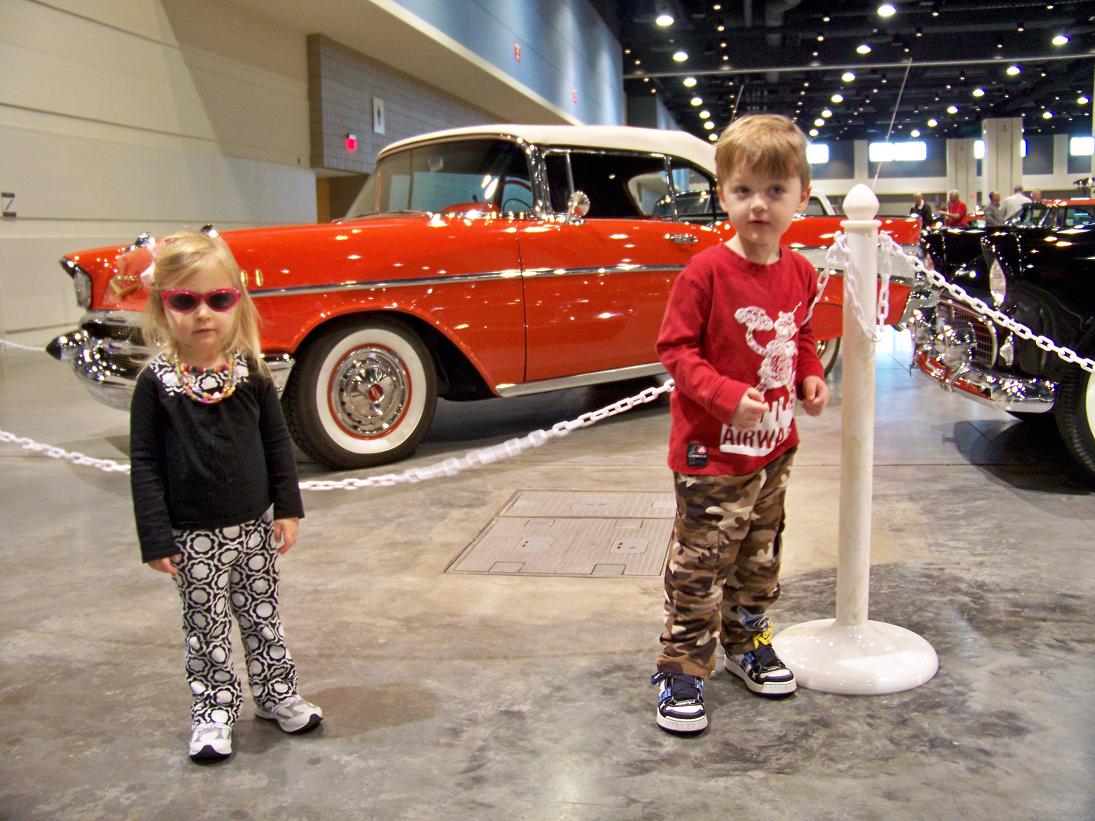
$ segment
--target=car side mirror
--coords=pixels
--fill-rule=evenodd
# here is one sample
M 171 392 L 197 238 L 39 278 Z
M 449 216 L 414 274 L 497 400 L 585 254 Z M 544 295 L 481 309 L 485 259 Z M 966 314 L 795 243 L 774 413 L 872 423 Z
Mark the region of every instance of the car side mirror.
M 589 197 L 582 191 L 579 190 L 572 193 L 568 200 L 567 207 L 567 215 L 568 221 L 578 220 L 584 218 L 589 211 L 591 205 Z

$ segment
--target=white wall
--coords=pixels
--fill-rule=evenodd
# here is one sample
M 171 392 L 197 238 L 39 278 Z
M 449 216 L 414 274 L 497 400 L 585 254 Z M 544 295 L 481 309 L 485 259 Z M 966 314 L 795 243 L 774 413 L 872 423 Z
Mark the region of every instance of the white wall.
M 63 251 L 131 241 L 141 230 L 159 234 L 212 221 L 222 228 L 316 221 L 314 173 L 310 170 L 306 46 L 303 36 L 229 3 L 210 0 L 0 0 L 0 163 L 0 192 L 14 192 L 17 218 L 0 221 L 0 334 L 73 322 L 79 315 L 69 280 L 55 263 Z

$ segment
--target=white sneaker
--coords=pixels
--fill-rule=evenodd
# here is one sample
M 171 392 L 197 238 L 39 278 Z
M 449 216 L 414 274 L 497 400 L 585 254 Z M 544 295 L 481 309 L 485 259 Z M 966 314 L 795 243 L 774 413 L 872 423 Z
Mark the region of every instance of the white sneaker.
M 320 707 L 305 700 L 300 695 L 293 695 L 268 710 L 260 705 L 256 705 L 255 715 L 261 719 L 276 721 L 282 731 L 293 734 L 305 733 L 317 727 L 323 721 L 323 713 Z
M 226 758 L 232 754 L 232 728 L 227 725 L 215 723 L 206 723 L 193 727 L 189 745 L 189 757 L 196 761 L 212 761 Z

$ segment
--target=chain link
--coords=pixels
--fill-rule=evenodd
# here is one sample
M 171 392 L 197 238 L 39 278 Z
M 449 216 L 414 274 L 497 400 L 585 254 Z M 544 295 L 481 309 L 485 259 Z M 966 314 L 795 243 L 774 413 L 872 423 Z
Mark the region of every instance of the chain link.
M 399 473 L 390 473 L 362 478 L 353 477 L 340 480 L 306 480 L 299 483 L 300 489 L 319 491 L 373 487 L 384 487 L 454 476 L 463 471 L 496 463 L 568 435 L 572 432 L 655 400 L 661 395 L 673 390 L 674 380 L 669 380 L 661 386 L 646 388 L 638 394 L 620 400 L 610 405 L 585 413 L 573 420 L 558 422 L 548 430 L 536 429 L 522 438 L 509 439 L 499 444 L 470 451 L 460 458 L 452 457 L 431 465 L 409 468 Z M 0 441 L 18 445 L 24 449 L 78 465 L 93 467 L 102 471 L 128 473 L 131 465 L 107 459 L 99 459 L 41 443 L 0 430 Z
M 874 343 L 879 342 L 889 314 L 889 286 L 893 269 L 893 258 L 884 245 L 879 268 L 881 283 L 878 290 L 877 313 L 873 323 L 867 320 L 865 313 L 857 298 L 855 287 L 845 287 L 845 296 L 849 301 L 858 325 L 865 338 Z M 845 276 L 854 279 L 857 273 L 853 265 L 853 258 L 847 243 L 847 235 L 843 232 L 837 232 L 826 254 L 826 266 L 843 270 Z M 885 238 L 890 244 L 897 245 L 888 232 L 879 232 L 879 239 Z
M 1058 345 L 1050 338 L 1036 333 L 1026 326 L 1014 320 L 1002 312 L 992 308 L 982 300 L 971 296 L 956 284 L 948 281 L 938 272 L 928 269 L 921 260 L 906 254 L 891 238 L 887 237 L 890 245 L 883 244 L 884 251 L 888 257 L 903 256 L 934 286 L 945 291 L 974 310 L 979 315 L 989 318 L 995 323 L 1012 332 L 1021 339 L 1031 341 L 1041 350 L 1054 353 L 1065 362 L 1077 365 L 1088 372 L 1095 373 L 1095 360 L 1084 358 L 1068 347 Z

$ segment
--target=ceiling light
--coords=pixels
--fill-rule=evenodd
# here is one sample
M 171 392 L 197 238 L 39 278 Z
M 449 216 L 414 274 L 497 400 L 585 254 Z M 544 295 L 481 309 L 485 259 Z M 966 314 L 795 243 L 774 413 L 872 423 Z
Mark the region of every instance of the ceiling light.
M 699 113 L 699 117 L 702 119 L 707 119 L 711 116 L 709 110 L 701 110 Z
M 972 96 L 979 98 L 984 96 L 985 92 L 983 88 L 979 87 L 972 90 Z
M 1077 104 L 1081 105 L 1085 105 L 1089 103 L 1089 98 L 1085 95 L 1081 95 L 1076 100 Z
M 702 105 L 703 101 L 701 97 L 695 96 L 690 99 L 690 104 L 695 107 Z
M 1053 113 L 1051 111 L 1047 110 L 1042 113 L 1042 118 L 1046 120 L 1048 120 L 1052 118 L 1053 117 Z
M 927 125 L 931 128 L 934 128 L 938 126 L 938 121 L 934 118 L 932 118 L 927 121 Z
M 919 38 L 923 37 L 923 32 L 921 28 L 917 27 L 915 30 L 915 35 L 918 39 Z
M 714 133 L 710 133 L 712 134 L 709 134 L 708 139 L 713 142 L 717 141 L 718 137 L 718 135 Z
M 883 3 L 878 7 L 877 12 L 880 17 L 887 18 L 892 16 L 896 13 L 896 9 L 894 5 L 890 3 Z
M 713 130 L 715 126 L 711 120 L 707 120 L 703 122 L 703 127 L 708 130 Z
M 655 22 L 659 27 L 668 27 L 673 25 L 674 21 L 674 17 L 670 13 L 663 12 L 656 17 Z
M 865 55 L 871 53 L 872 49 L 869 44 L 864 43 L 857 46 L 856 50 L 858 54 Z
M 842 94 L 837 93 L 832 95 L 831 102 L 839 104 L 839 103 L 843 102 L 844 98 Z
M 1013 64 L 1006 69 L 1006 73 L 1010 76 L 1016 76 L 1021 73 L 1022 68 L 1018 65 Z
M 912 129 L 910 132 L 910 136 L 914 138 L 917 138 L 921 136 L 921 132 L 917 129 Z
M 697 81 L 695 77 L 686 77 L 681 83 L 687 88 L 692 88 L 697 85 Z
M 833 114 L 833 112 L 827 108 L 822 110 L 821 115 L 824 118 L 830 118 Z
M 818 129 L 815 128 L 811 128 L 808 133 L 810 137 L 816 137 L 820 134 L 819 133 Z
M 713 10 L 716 11 L 720 11 L 721 9 L 721 4 L 717 3 L 713 5 Z
M 1062 32 L 1053 37 L 1051 41 L 1053 45 L 1058 46 L 1063 46 L 1068 43 L 1070 39 L 1068 35 Z
M 819 33 L 818 33 L 815 39 L 819 42 L 823 42 L 825 38 L 823 34 Z
M 946 110 L 948 114 L 957 114 L 958 108 L 954 105 L 949 105 Z
M 855 79 L 855 74 L 850 71 L 845 71 L 841 76 L 842 81 L 846 83 L 852 83 Z
M 1017 26 L 1017 32 L 1021 33 L 1025 31 L 1025 25 L 1023 22 L 1019 22 Z
M 720 24 L 721 25 L 717 26 L 717 31 L 720 32 L 724 32 L 725 30 L 725 26 Z
M 814 121 L 814 125 L 818 127 L 820 127 L 824 125 L 824 119 L 820 118 L 816 118 Z
M 685 51 L 681 50 L 677 50 L 673 55 L 673 60 L 677 62 L 682 62 L 687 61 L 688 55 Z

